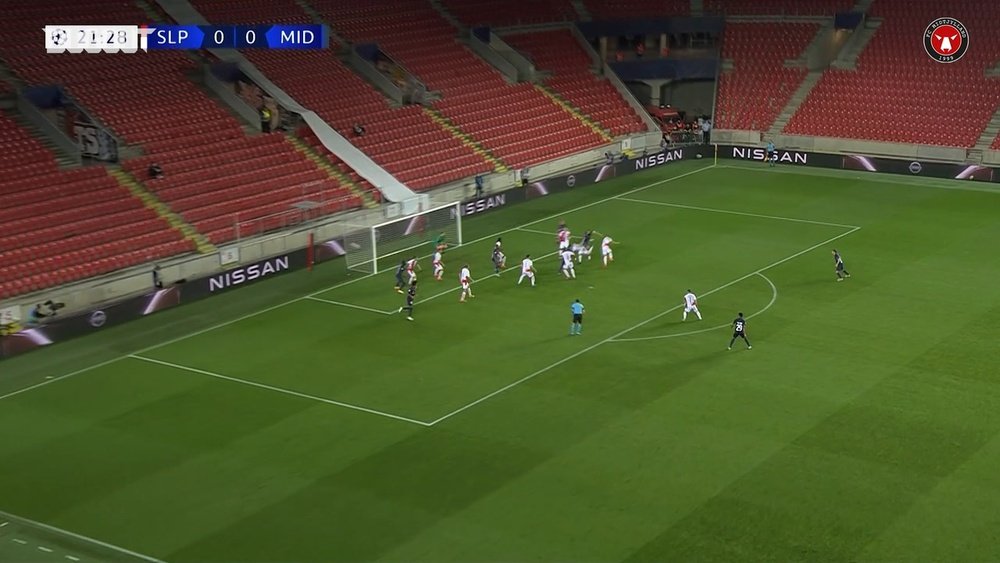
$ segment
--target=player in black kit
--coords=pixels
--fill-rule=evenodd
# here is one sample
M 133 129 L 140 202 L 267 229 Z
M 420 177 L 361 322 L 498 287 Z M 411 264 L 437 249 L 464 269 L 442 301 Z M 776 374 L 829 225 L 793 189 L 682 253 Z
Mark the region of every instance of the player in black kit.
M 406 305 L 398 309 L 400 313 L 407 309 L 408 312 L 407 320 L 413 321 L 414 300 L 417 289 L 417 282 L 415 279 L 410 285 L 406 295 Z
M 835 272 L 837 277 L 837 281 L 842 281 L 846 277 L 851 277 L 850 273 L 846 271 L 844 262 L 841 256 L 837 250 L 833 248 L 832 252 L 835 263 Z
M 395 290 L 399 293 L 403 293 L 403 288 L 405 287 L 405 283 L 403 279 L 403 275 L 406 269 L 406 260 L 402 260 L 399 265 L 396 271 L 395 276 L 396 282 L 395 286 Z
M 728 349 L 731 349 L 737 338 L 742 338 L 745 342 L 747 346 L 747 349 L 752 349 L 752 346 L 747 338 L 745 332 L 746 320 L 744 317 L 742 312 L 740 312 L 737 317 L 732 323 L 734 330 L 733 336 L 729 345 Z
M 502 250 L 502 240 L 498 237 L 495 243 L 492 255 L 492 260 L 496 274 L 500 273 L 501 269 L 505 268 L 505 256 Z

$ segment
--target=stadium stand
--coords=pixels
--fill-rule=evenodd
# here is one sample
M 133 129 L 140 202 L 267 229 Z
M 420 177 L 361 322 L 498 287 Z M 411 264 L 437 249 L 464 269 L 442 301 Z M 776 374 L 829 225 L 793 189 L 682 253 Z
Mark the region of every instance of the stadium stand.
M 767 131 L 807 74 L 806 68 L 785 68 L 783 60 L 798 58 L 819 30 L 819 24 L 803 23 L 732 23 L 727 24 L 723 38 L 722 57 L 733 61 L 733 70 L 720 73 L 715 116 L 715 127 L 721 129 L 741 129 Z
M 384 168 L 412 189 L 420 190 L 492 170 L 491 165 L 434 122 L 417 106 L 393 108 L 382 94 L 338 60 L 335 53 L 336 46 L 332 45 L 330 51 L 271 51 L 247 50 L 243 54 L 283 90 L 321 117 Z M 241 24 L 273 23 L 276 18 L 283 18 L 290 23 L 312 21 L 294 0 L 281 0 L 235 4 L 226 0 L 195 0 L 192 4 L 211 22 Z M 355 123 L 361 123 L 367 131 L 360 137 L 353 136 L 352 130 Z M 312 145 L 330 160 L 337 159 L 317 142 Z
M 12 8 L 17 16 L 3 30 L 18 37 L 29 34 L 17 41 L 8 41 L 0 50 L 6 62 L 23 78 L 33 84 L 60 84 L 128 143 L 141 146 L 146 156 L 125 162 L 122 166 L 139 179 L 145 179 L 145 169 L 154 161 L 161 166 L 166 176 L 165 184 L 149 182 L 161 197 L 214 243 L 230 241 L 239 233 L 232 227 L 237 220 L 245 222 L 288 212 L 304 193 L 300 184 L 322 181 L 331 184 L 311 161 L 278 136 L 248 137 L 238 121 L 191 81 L 187 73 L 199 72 L 199 65 L 185 53 L 174 51 L 149 52 L 141 57 L 106 54 L 98 57 L 48 56 L 33 49 L 32 29 L 57 20 L 83 23 L 145 21 L 149 17 L 135 5 L 112 0 L 97 0 L 85 3 L 62 5 L 18 3 Z M 213 176 L 218 162 L 238 163 L 243 174 L 218 178 Z M 187 199 L 205 190 L 212 190 L 211 198 Z M 323 194 L 337 194 L 338 185 L 324 185 Z M 360 199 L 344 199 L 351 206 L 360 207 Z M 345 189 L 337 195 L 347 196 Z
M 193 242 L 184 239 L 153 211 L 145 207 L 101 167 L 91 167 L 62 171 L 57 167 L 54 155 L 7 115 L 0 113 L 0 143 L 5 149 L 0 159 L 0 174 L 5 179 L 0 185 L 0 224 L 4 225 L 0 238 L 0 299 L 70 282 L 192 250 Z
M 645 130 L 645 124 L 610 82 L 597 76 L 592 70 L 592 60 L 569 30 L 553 30 L 540 32 L 505 35 L 504 40 L 510 45 L 528 56 L 538 69 L 552 72 L 552 76 L 544 82 L 563 98 L 582 112 L 598 122 L 615 136 Z
M 471 26 L 483 25 L 498 26 L 524 25 L 564 21 L 573 21 L 577 19 L 577 14 L 569 0 L 534 0 L 528 3 L 521 0 L 443 0 L 442 5 L 463 24 Z
M 884 21 L 857 60 L 857 70 L 830 70 L 826 72 L 784 129 L 785 133 L 943 146 L 973 147 L 1000 102 L 1000 79 L 987 77 L 984 73 L 987 67 L 995 65 L 1000 57 L 1000 36 L 988 22 L 1000 21 L 1000 4 L 986 0 L 956 0 L 947 4 L 946 15 L 957 18 L 969 26 L 971 48 L 958 64 L 941 64 L 926 56 L 921 45 L 924 30 L 931 21 L 942 15 L 940 5 L 902 0 L 879 0 L 872 5 L 871 15 L 883 17 Z
M 338 0 L 314 0 L 310 3 L 347 38 L 357 42 L 376 42 L 389 54 L 427 84 L 429 89 L 441 92 L 443 98 L 434 104 L 451 122 L 512 168 L 521 168 L 602 145 L 606 142 L 600 135 L 551 101 L 529 84 L 509 84 L 494 70 L 454 39 L 458 31 L 424 0 L 395 0 L 377 3 L 349 3 Z
M 998 135 L 991 145 L 990 148 L 993 150 L 1000 150 L 1000 134 L 998 134 Z
M 633 19 L 647 17 L 685 16 L 691 14 L 691 0 L 584 0 L 584 4 L 594 20 Z
M 706 14 L 743 15 L 784 15 L 795 16 L 816 15 L 831 16 L 838 12 L 849 11 L 853 9 L 854 4 L 853 0 L 741 0 L 704 0 L 704 9 Z

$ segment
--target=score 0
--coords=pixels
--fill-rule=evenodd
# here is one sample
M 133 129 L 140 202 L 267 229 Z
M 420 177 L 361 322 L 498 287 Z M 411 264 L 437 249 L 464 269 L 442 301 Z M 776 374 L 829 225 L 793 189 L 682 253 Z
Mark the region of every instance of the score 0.
M 266 35 L 267 31 L 270 26 L 239 26 L 235 28 L 235 43 L 234 47 L 237 49 L 260 48 L 266 48 L 268 44 Z
M 232 26 L 203 26 L 202 29 L 204 33 L 202 48 L 210 49 L 214 48 L 221 49 L 232 49 L 236 41 L 236 29 Z

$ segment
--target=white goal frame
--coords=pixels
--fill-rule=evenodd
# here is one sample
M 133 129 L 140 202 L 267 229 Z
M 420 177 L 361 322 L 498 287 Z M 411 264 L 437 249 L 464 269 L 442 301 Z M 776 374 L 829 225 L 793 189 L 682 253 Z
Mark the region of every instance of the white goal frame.
M 449 246 L 459 246 L 463 244 L 461 202 L 455 202 L 393 219 L 369 226 L 350 229 L 344 238 L 346 269 L 370 274 L 376 274 L 387 269 L 380 265 L 385 259 L 409 252 L 428 244 L 437 232 L 441 231 L 440 223 L 426 226 L 419 226 L 420 217 L 431 217 L 445 213 L 454 226 L 454 236 L 446 241 Z M 390 241 L 381 240 L 380 234 L 394 224 L 400 224 L 401 237 L 391 241 L 402 241 L 397 249 L 394 244 L 387 251 Z M 408 237 L 412 237 L 410 241 L 406 241 Z M 392 258 L 394 263 L 398 258 Z

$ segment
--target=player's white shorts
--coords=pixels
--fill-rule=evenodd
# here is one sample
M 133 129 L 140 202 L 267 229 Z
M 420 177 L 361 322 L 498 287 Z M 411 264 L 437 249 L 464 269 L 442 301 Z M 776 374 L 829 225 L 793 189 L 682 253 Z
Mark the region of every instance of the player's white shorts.
M 701 314 L 697 306 L 696 305 L 694 306 L 685 306 L 684 313 L 689 313 L 693 312 L 697 314 Z
M 441 272 L 445 269 L 444 268 L 442 263 L 436 263 L 433 265 L 434 269 L 434 273 L 436 274 Z
M 610 247 L 602 247 L 602 256 L 606 256 L 610 258 L 613 258 L 613 252 Z
M 461 284 L 461 288 L 464 290 L 462 291 L 467 291 L 470 287 L 470 283 L 467 281 L 462 281 Z
M 559 246 L 559 250 L 562 251 L 569 249 L 570 244 L 567 240 L 567 242 L 560 242 Z
M 564 261 L 562 267 L 565 270 L 573 270 L 575 266 L 573 261 L 571 260 L 569 261 Z
M 411 283 L 416 280 L 416 275 L 415 271 L 408 271 L 409 278 L 409 282 Z
M 522 271 L 522 275 L 530 279 L 534 277 L 534 272 L 529 270 L 527 271 Z

